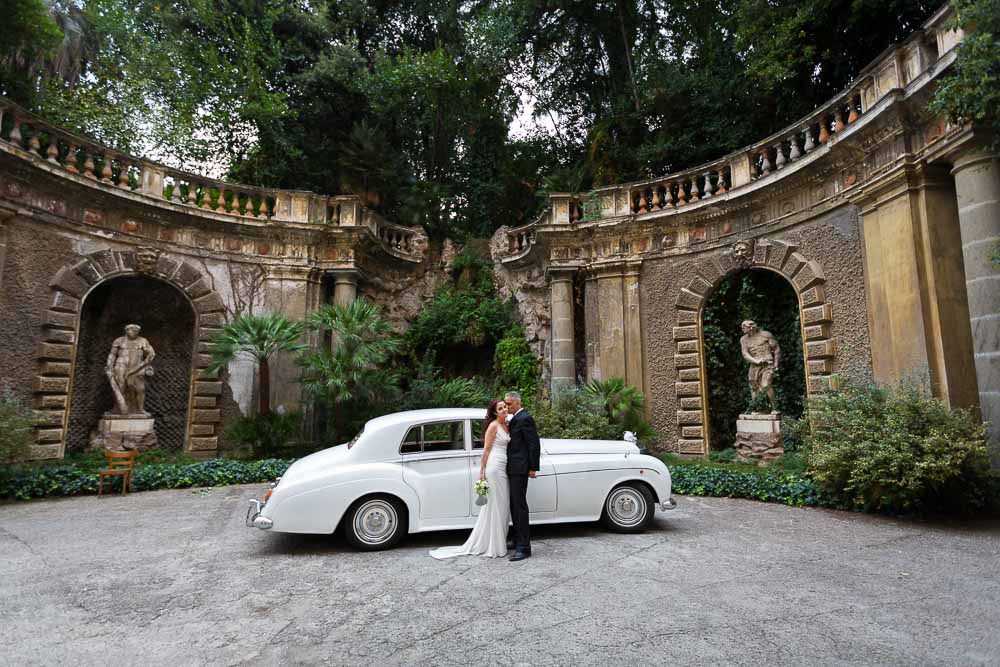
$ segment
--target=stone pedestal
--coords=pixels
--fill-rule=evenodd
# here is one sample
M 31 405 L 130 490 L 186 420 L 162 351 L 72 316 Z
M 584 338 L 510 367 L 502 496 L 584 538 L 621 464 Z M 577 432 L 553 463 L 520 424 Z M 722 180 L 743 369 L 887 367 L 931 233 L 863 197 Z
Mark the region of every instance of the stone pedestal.
M 737 422 L 736 447 L 738 458 L 742 462 L 764 465 L 784 454 L 781 433 L 780 414 L 741 414 Z
M 144 451 L 156 446 L 156 436 L 154 428 L 155 420 L 147 415 L 107 415 L 98 422 L 97 426 L 91 433 L 91 448 L 119 451 L 128 450 Z

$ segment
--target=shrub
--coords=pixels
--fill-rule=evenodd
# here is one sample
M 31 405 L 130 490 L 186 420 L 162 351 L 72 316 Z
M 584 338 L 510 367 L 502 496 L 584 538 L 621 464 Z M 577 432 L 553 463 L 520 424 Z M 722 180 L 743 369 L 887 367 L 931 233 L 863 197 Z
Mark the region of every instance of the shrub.
M 846 504 L 885 512 L 917 512 L 928 509 L 945 508 L 977 509 L 988 501 L 988 461 L 983 428 L 967 411 L 951 409 L 939 400 L 928 397 L 914 386 L 903 384 L 892 388 L 873 385 L 851 387 L 817 398 L 810 405 L 808 418 L 811 428 L 804 438 L 808 451 L 810 470 L 814 479 Z
M 497 382 L 504 391 L 516 390 L 523 396 L 533 396 L 537 391 L 539 376 L 539 363 L 525 337 L 523 329 L 519 326 L 513 328 L 497 343 L 494 355 L 494 366 L 497 373 Z
M 266 413 L 247 417 L 240 417 L 232 422 L 226 432 L 226 436 L 237 443 L 249 446 L 255 457 L 268 457 L 273 456 L 281 450 L 285 448 L 300 435 L 301 416 L 297 413 L 281 414 L 277 412 Z
M 217 486 L 263 482 L 269 481 L 283 474 L 292 460 L 270 459 L 255 461 L 240 461 L 220 459 L 213 459 L 191 464 L 137 464 L 133 472 L 133 490 L 138 491 L 199 486 Z M 36 498 L 97 493 L 98 474 L 72 465 L 19 467 L 0 470 L 0 498 L 26 500 Z
M 0 390 L 0 462 L 8 463 L 26 458 L 29 452 L 34 421 L 34 414 L 13 391 L 6 383 Z
M 678 494 L 723 497 L 744 498 L 796 506 L 833 506 L 836 501 L 810 479 L 801 475 L 766 468 L 754 469 L 738 466 L 699 463 L 683 461 L 669 455 L 663 455 L 663 459 L 670 469 L 673 491 Z
M 443 379 L 441 369 L 433 364 L 430 355 L 426 355 L 422 362 L 418 364 L 410 380 L 409 387 L 398 404 L 393 407 L 393 411 L 443 407 L 485 407 L 494 393 L 493 388 L 477 379 L 461 378 Z
M 623 378 L 611 378 L 604 380 L 595 379 L 586 384 L 582 393 L 591 400 L 604 411 L 609 421 L 618 425 L 622 431 L 633 431 L 642 441 L 655 437 L 655 433 L 644 417 L 644 396 L 636 387 L 628 385 Z
M 530 407 L 540 436 L 546 438 L 592 439 L 619 440 L 623 438 L 624 430 L 621 426 L 610 421 L 601 403 L 577 390 L 567 390 L 557 393 L 551 401 L 535 401 Z
M 713 450 L 709 452 L 709 460 L 713 462 L 722 463 L 732 463 L 737 461 L 737 453 L 735 448 L 727 448 L 722 450 Z

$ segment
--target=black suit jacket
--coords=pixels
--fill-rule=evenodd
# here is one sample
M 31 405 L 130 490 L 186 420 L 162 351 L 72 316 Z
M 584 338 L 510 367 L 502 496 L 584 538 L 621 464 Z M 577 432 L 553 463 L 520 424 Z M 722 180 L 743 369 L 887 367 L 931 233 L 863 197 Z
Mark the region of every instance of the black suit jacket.
M 510 441 L 507 447 L 507 471 L 509 475 L 526 475 L 529 470 L 539 471 L 540 467 L 540 441 L 534 420 L 526 410 L 522 410 L 509 421 Z

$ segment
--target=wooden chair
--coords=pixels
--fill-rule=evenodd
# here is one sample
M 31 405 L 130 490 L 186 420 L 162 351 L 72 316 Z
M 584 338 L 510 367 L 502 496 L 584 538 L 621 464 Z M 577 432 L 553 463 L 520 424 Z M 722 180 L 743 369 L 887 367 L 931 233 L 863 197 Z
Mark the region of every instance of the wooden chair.
M 108 460 L 108 467 L 99 471 L 99 498 L 102 494 L 103 490 L 103 482 L 105 477 L 122 476 L 122 495 L 125 495 L 126 491 L 131 489 L 131 475 L 136 453 L 134 449 L 127 451 L 104 451 Z M 111 483 L 109 480 L 109 489 Z

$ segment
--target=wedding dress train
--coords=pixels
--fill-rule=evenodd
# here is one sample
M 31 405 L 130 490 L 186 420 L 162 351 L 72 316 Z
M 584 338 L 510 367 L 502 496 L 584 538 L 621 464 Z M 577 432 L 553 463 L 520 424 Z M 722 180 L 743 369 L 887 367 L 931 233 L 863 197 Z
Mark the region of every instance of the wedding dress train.
M 489 488 L 486 505 L 481 508 L 475 527 L 466 542 L 462 546 L 444 547 L 431 550 L 430 555 L 438 560 L 463 555 L 483 555 L 491 557 L 501 557 L 507 555 L 506 540 L 510 517 L 509 496 L 509 484 L 506 470 L 507 460 L 507 445 L 510 440 L 510 434 L 499 426 L 488 458 L 485 472 Z

